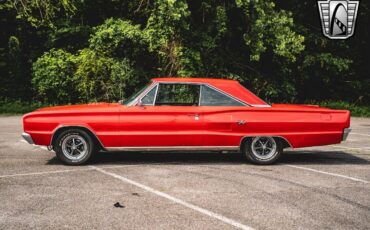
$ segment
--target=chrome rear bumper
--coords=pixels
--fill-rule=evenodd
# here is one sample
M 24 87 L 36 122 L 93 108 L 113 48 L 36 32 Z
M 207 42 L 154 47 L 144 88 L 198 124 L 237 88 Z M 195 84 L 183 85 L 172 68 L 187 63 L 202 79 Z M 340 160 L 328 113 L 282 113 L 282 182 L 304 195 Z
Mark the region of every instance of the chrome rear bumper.
M 23 132 L 22 135 L 23 138 L 30 144 L 34 144 L 34 142 L 31 136 L 27 133 Z
M 342 141 L 346 141 L 346 140 L 348 136 L 351 131 L 351 129 L 349 128 L 345 128 L 343 131 Z

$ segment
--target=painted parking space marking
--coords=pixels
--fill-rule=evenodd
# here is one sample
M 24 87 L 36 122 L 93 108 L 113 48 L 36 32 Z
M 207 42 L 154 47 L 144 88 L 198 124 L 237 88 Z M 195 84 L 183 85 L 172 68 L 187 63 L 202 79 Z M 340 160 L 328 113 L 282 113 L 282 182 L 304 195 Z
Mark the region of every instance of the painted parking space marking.
M 364 148 L 358 147 L 354 147 L 338 146 L 330 145 L 330 147 L 343 149 L 352 150 L 366 151 L 370 151 L 370 147 L 362 147 Z
M 46 171 L 38 172 L 22 173 L 14 174 L 10 174 L 0 175 L 0 179 L 3 178 L 21 177 L 24 176 L 35 176 L 49 174 L 66 173 L 70 172 L 87 171 L 91 171 L 96 170 L 89 167 L 85 167 L 85 168 L 65 170 Z M 106 166 L 101 168 L 108 169 L 121 168 L 125 167 L 129 167 L 132 165 L 123 165 L 119 166 Z
M 38 172 L 24 173 L 14 174 L 0 175 L 0 178 L 6 178 L 15 177 L 28 176 L 41 175 L 48 174 L 63 173 L 67 172 L 84 171 L 91 171 L 91 169 L 87 168 L 83 168 L 85 169 L 78 169 L 62 170 L 48 171 Z
M 350 135 L 357 135 L 362 136 L 366 136 L 370 137 L 370 134 L 354 133 L 351 132 Z
M 89 167 L 98 171 L 104 174 L 115 178 L 122 181 L 123 182 L 133 185 L 149 192 L 161 197 L 169 200 L 173 202 L 181 205 L 208 216 L 221 221 L 224 223 L 228 224 L 240 229 L 249 230 L 254 229 L 251 227 L 243 224 L 237 221 L 221 215 L 206 209 L 190 203 L 175 197 L 163 192 L 159 191 L 148 186 L 132 180 L 117 174 L 110 172 L 107 171 L 102 168 L 101 168 L 94 166 L 89 166 Z
M 293 168 L 309 171 L 315 172 L 317 173 L 324 174 L 328 175 L 342 178 L 358 182 L 367 183 L 365 184 L 370 184 L 370 181 L 368 181 L 361 179 L 344 175 L 340 174 L 332 173 L 323 171 L 310 168 L 306 167 L 291 165 L 284 165 Z

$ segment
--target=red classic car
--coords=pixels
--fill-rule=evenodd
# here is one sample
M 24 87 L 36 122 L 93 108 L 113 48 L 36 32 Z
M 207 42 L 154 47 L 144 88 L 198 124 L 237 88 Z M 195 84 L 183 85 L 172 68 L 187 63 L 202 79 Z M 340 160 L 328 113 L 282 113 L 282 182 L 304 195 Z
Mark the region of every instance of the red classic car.
M 350 112 L 345 110 L 334 110 L 312 105 L 306 105 L 268 104 L 246 89 L 236 81 L 231 80 L 196 78 L 154 78 L 149 84 L 132 96 L 127 101 L 120 103 L 96 103 L 84 105 L 73 105 L 42 108 L 23 116 L 24 131 L 22 135 L 26 141 L 31 144 L 48 146 L 49 150 L 53 149 L 60 160 L 67 164 L 76 165 L 85 163 L 98 151 L 193 151 L 197 150 L 212 151 L 240 151 L 251 162 L 258 164 L 270 164 L 276 161 L 282 153 L 284 148 L 296 148 L 312 146 L 335 144 L 345 140 L 350 130 Z

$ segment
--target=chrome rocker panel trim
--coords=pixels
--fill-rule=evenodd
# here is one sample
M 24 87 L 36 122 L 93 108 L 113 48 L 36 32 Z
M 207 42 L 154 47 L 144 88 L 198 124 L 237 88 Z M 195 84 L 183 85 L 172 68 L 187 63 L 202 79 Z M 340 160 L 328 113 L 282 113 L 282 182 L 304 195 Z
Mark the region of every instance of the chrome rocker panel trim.
M 150 147 L 106 147 L 105 149 L 108 151 L 236 151 L 240 150 L 240 146 L 167 146 L 154 146 Z

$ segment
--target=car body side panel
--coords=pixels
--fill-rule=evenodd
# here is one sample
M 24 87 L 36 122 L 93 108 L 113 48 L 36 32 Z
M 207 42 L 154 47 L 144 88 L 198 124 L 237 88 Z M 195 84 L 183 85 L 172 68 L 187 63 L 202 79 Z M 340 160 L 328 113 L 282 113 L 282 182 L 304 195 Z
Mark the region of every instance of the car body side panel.
M 284 138 L 295 148 L 339 143 L 342 139 L 343 129 L 349 127 L 349 111 L 333 110 L 316 108 L 300 110 L 296 109 L 238 107 L 185 107 L 167 106 L 127 107 L 119 105 L 111 107 L 90 108 L 80 112 L 71 112 L 65 111 L 55 112 L 35 112 L 24 117 L 24 130 L 31 135 L 36 145 L 50 145 L 53 133 L 59 128 L 65 126 L 79 126 L 87 128 L 94 133 L 105 147 L 178 146 L 239 146 L 242 139 L 247 136 L 279 136 Z M 199 114 L 199 120 L 195 120 L 194 114 Z
M 349 127 L 349 111 L 317 109 L 299 111 L 291 110 L 285 110 L 270 108 L 255 108 L 247 107 L 239 108 L 205 107 L 203 113 L 204 121 L 207 128 L 204 139 L 204 144 L 208 146 L 219 145 L 231 146 L 240 145 L 240 141 L 247 136 L 279 136 L 284 138 L 295 148 L 340 143 L 342 139 L 343 129 Z M 231 129 L 225 129 L 227 123 Z M 222 128 L 220 124 L 223 124 Z

